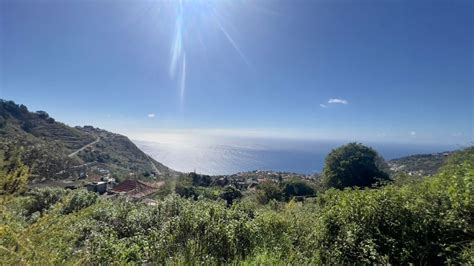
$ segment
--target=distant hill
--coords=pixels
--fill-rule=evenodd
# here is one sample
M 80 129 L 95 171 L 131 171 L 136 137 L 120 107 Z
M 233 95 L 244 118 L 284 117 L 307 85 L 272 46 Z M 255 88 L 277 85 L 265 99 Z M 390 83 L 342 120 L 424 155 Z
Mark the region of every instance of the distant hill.
M 397 173 L 402 173 L 407 174 L 413 176 L 420 176 L 433 175 L 438 172 L 439 168 L 444 164 L 446 160 L 452 152 L 442 152 L 440 153 L 426 154 L 422 154 L 412 155 L 395 159 L 388 161 L 389 166 L 392 172 Z
M 13 159 L 20 156 L 22 161 L 32 169 L 32 179 L 53 179 L 76 178 L 86 175 L 92 175 L 98 172 L 108 172 L 113 176 L 119 179 L 131 178 L 136 179 L 160 179 L 176 175 L 177 173 L 153 159 L 138 148 L 127 137 L 89 126 L 79 127 L 72 127 L 54 120 L 44 111 L 30 112 L 26 106 L 17 104 L 12 101 L 0 100 L 0 166 L 6 170 L 12 166 Z

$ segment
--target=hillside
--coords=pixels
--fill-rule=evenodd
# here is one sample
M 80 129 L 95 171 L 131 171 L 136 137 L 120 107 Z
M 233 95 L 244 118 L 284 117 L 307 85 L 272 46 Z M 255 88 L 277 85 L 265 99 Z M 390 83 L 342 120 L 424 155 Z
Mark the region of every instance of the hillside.
M 439 168 L 443 165 L 448 157 L 452 152 L 441 152 L 443 153 L 423 154 L 412 155 L 395 159 L 388 161 L 389 166 L 391 170 L 396 174 L 400 173 L 407 174 L 411 176 L 420 176 L 433 175 L 438 172 Z
M 0 166 L 8 171 L 18 156 L 32 171 L 32 180 L 80 178 L 107 172 L 113 177 L 119 179 L 129 178 L 142 179 L 160 179 L 175 175 L 176 172 L 157 162 L 136 147 L 127 137 L 89 126 L 79 127 L 72 127 L 56 121 L 43 111 L 31 112 L 26 106 L 17 104 L 11 101 L 0 100 L 0 144 L 2 148 L 0 154 Z

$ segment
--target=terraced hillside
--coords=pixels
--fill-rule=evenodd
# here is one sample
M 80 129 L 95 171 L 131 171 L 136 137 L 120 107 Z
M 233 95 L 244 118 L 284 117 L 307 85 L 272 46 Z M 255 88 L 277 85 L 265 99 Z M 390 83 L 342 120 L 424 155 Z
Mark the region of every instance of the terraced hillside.
M 175 175 L 176 172 L 157 162 L 137 148 L 127 137 L 89 126 L 81 127 L 72 127 L 56 121 L 43 111 L 30 112 L 26 106 L 17 104 L 11 101 L 0 100 L 0 166 L 7 172 L 19 158 L 32 169 L 32 178 L 37 180 L 44 179 L 73 179 L 99 171 L 106 171 L 119 180 L 124 178 L 143 179 L 160 179 Z
M 77 153 L 77 157 L 83 159 L 85 163 L 91 163 L 96 162 L 109 165 L 114 170 L 125 174 L 130 173 L 148 178 L 154 176 L 170 176 L 176 173 L 143 152 L 132 142 L 126 137 L 122 135 L 113 133 L 89 126 L 84 127 L 75 127 L 79 130 L 88 134 L 95 136 L 96 140 L 94 145 L 91 145 L 82 150 Z

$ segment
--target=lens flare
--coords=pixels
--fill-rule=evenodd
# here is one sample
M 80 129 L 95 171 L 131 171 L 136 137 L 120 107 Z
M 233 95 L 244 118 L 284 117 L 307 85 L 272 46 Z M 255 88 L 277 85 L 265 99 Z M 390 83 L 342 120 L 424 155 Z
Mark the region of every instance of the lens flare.
M 186 61 L 186 53 L 191 54 L 185 49 L 198 45 L 204 48 L 204 53 L 206 53 L 206 42 L 210 41 L 209 36 L 213 33 L 222 34 L 232 48 L 247 67 L 253 71 L 255 69 L 250 61 L 227 28 L 231 25 L 232 17 L 236 18 L 239 11 L 249 9 L 249 7 L 244 8 L 244 5 L 250 3 L 246 1 L 225 1 L 203 0 L 178 0 L 174 1 L 160 2 L 163 4 L 167 4 L 173 20 L 174 25 L 170 49 L 170 54 L 169 75 L 172 80 L 176 80 L 179 92 L 180 101 L 180 109 L 183 109 L 186 86 L 186 79 L 187 67 L 193 65 Z M 251 6 L 253 11 L 255 6 Z M 236 30 L 233 26 L 232 31 Z
M 186 54 L 184 53 L 182 57 L 182 64 L 180 84 L 180 108 L 183 108 L 185 92 L 186 80 Z

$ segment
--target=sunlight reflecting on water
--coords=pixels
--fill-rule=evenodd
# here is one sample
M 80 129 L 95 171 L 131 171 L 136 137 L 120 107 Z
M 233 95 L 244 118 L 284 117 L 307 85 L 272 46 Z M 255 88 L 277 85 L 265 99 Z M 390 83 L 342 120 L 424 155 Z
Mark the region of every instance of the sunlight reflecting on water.
M 203 135 L 181 134 L 163 134 L 160 138 L 153 141 L 134 141 L 138 147 L 158 161 L 175 170 L 186 172 L 195 171 L 206 174 L 230 174 L 243 171 L 264 170 L 285 171 L 309 174 L 322 171 L 324 159 L 331 150 L 345 143 L 344 141 L 319 141 L 257 138 L 207 137 Z M 386 160 L 413 154 L 439 152 L 454 149 L 455 147 L 444 146 L 422 145 L 367 143 L 378 151 Z

